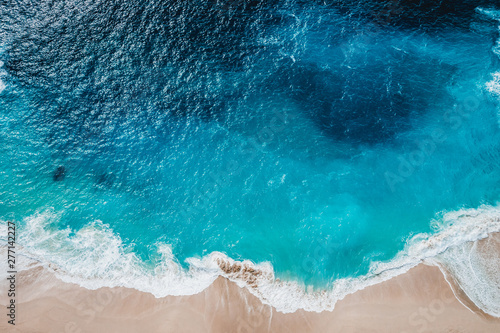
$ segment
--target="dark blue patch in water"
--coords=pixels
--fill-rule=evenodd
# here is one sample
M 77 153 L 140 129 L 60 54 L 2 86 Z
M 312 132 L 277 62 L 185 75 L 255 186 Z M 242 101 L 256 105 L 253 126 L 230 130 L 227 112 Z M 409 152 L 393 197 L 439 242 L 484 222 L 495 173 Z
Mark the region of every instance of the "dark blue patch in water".
M 295 13 L 309 15 L 319 8 L 326 13 L 325 6 L 298 1 L 292 5 L 277 1 L 253 1 L 235 0 L 229 2 L 207 1 L 172 1 L 167 4 L 157 1 L 101 1 L 85 7 L 74 7 L 71 2 L 45 3 L 17 2 L 11 10 L 18 13 L 9 24 L 14 37 L 7 51 L 5 68 L 22 85 L 32 89 L 36 112 L 43 112 L 42 124 L 54 124 L 49 132 L 60 142 L 64 139 L 99 137 L 105 128 L 116 127 L 125 119 L 134 118 L 137 126 L 153 127 L 157 133 L 170 131 L 167 115 L 177 117 L 194 117 L 208 121 L 229 119 L 222 115 L 254 89 L 272 95 L 277 93 L 292 97 L 325 134 L 338 141 L 356 144 L 371 144 L 385 142 L 400 132 L 410 129 L 411 118 L 425 112 L 429 98 L 443 93 L 443 88 L 453 69 L 429 59 L 421 59 L 411 53 L 393 50 L 390 45 L 383 44 L 370 51 L 367 57 L 344 62 L 340 51 L 338 62 L 327 68 L 303 59 L 295 63 L 280 55 L 280 50 L 294 49 L 293 36 L 280 35 L 282 40 L 278 46 L 262 44 L 257 40 L 270 36 L 274 30 L 295 25 Z M 385 28 L 392 26 L 422 30 L 444 24 L 466 22 L 464 16 L 471 17 L 478 2 L 445 0 L 441 1 L 338 1 L 329 5 L 337 14 L 351 19 L 325 24 L 325 43 L 340 43 L 360 33 L 354 28 L 375 22 L 381 30 L 378 37 L 383 38 Z M 231 81 L 225 76 L 246 72 Z M 267 64 L 261 65 L 266 57 L 273 59 Z M 38 24 L 25 25 L 32 19 Z M 347 35 L 338 31 L 348 31 Z
M 272 81 L 272 86 L 280 86 L 283 94 L 291 95 L 302 107 L 305 113 L 314 120 L 324 133 L 338 141 L 356 144 L 371 144 L 385 142 L 391 139 L 397 134 L 411 128 L 411 118 L 424 114 L 430 101 L 446 94 L 445 84 L 452 76 L 455 70 L 453 66 L 440 63 L 431 59 L 421 59 L 417 56 L 402 51 L 386 50 L 378 50 L 362 62 L 343 63 L 336 68 L 322 68 L 313 63 L 289 62 L 279 69 Z
M 330 1 L 322 2 L 334 8 L 340 8 L 346 15 L 350 14 L 356 17 L 366 19 L 370 22 L 380 26 L 393 26 L 407 29 L 432 31 L 435 32 L 444 28 L 461 29 L 468 29 L 472 20 L 476 17 L 475 9 L 478 7 L 492 7 L 499 4 L 497 0 L 343 0 L 339 1 L 334 0 Z
M 54 171 L 53 176 L 53 180 L 56 181 L 61 181 L 65 179 L 66 173 L 66 169 L 64 166 L 60 166 Z

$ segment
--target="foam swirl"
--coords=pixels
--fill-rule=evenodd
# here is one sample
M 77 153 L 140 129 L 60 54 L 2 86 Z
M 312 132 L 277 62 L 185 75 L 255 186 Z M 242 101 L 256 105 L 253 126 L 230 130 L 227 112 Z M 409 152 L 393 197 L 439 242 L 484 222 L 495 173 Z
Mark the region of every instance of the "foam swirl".
M 151 293 L 157 297 L 172 295 L 188 295 L 198 293 L 206 288 L 220 275 L 246 288 L 265 303 L 273 306 L 279 311 L 286 313 L 301 309 L 318 312 L 333 309 L 337 301 L 358 290 L 379 283 L 406 272 L 424 261 L 431 263 L 440 263 L 460 281 L 460 285 L 475 304 L 489 314 L 500 317 L 498 307 L 500 296 L 498 266 L 492 266 L 484 257 L 471 255 L 475 242 L 495 232 L 500 232 L 500 207 L 484 206 L 475 209 L 465 209 L 444 214 L 432 222 L 435 233 L 416 235 L 409 240 L 406 247 L 390 262 L 373 262 L 367 275 L 336 280 L 324 290 L 310 292 L 307 287 L 295 281 L 284 281 L 276 278 L 272 265 L 267 262 L 257 264 L 247 260 L 237 261 L 219 252 L 214 252 L 202 258 L 188 258 L 189 269 L 183 269 L 173 255 L 170 246 L 163 244 L 158 245 L 158 251 L 162 256 L 162 263 L 153 268 L 149 267 L 136 256 L 109 227 L 98 220 L 75 232 L 69 229 L 51 229 L 47 227 L 59 218 L 53 211 L 28 217 L 19 233 L 20 253 L 23 257 L 24 269 L 32 267 L 34 261 L 40 263 L 55 273 L 57 277 L 66 282 L 76 283 L 88 289 L 123 286 Z M 472 274 L 479 274 L 482 278 L 479 285 Z

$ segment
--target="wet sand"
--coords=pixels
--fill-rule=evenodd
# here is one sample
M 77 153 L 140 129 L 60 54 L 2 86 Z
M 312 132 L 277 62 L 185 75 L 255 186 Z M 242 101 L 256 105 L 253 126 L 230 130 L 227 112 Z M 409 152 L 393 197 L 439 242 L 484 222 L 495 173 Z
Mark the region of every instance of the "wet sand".
M 16 326 L 8 325 L 5 313 L 0 323 L 0 332 L 54 332 L 58 333 L 103 332 L 215 332 L 219 333 L 274 332 L 340 332 L 344 333 L 381 332 L 485 332 L 500 333 L 500 319 L 486 315 L 476 308 L 454 284 L 454 292 L 438 267 L 421 264 L 406 273 L 379 284 L 371 286 L 347 296 L 337 303 L 334 310 L 319 313 L 300 311 L 285 315 L 264 304 L 245 289 L 224 278 L 220 277 L 207 289 L 197 295 L 156 298 L 150 294 L 127 288 L 101 288 L 97 290 L 89 290 L 74 284 L 62 282 L 48 269 L 36 266 L 17 274 Z M 2 293 L 0 300 L 6 314 L 6 294 Z M 6 290 L 6 282 L 2 281 L 2 290 Z M 455 292 L 461 299 L 457 299 Z

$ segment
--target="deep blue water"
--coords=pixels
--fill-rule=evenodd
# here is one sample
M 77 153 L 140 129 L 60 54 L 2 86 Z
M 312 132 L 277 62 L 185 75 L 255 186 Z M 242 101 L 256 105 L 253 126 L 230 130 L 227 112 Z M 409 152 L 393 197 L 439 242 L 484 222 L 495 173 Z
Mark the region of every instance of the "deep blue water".
M 443 212 L 497 203 L 500 198 L 500 142 L 499 113 L 500 79 L 494 80 L 500 66 L 495 50 L 499 21 L 476 8 L 500 9 L 496 1 L 244 1 L 76 1 L 5 1 L 0 4 L 1 80 L 5 86 L 0 95 L 0 217 L 24 224 L 33 216 L 50 212 L 58 216 L 45 226 L 48 230 L 72 229 L 72 234 L 99 219 L 150 266 L 159 263 L 158 244 L 169 244 L 178 262 L 220 251 L 235 259 L 271 262 L 278 277 L 323 286 L 337 278 L 365 275 L 371 262 L 391 260 L 415 233 L 432 232 L 431 220 Z

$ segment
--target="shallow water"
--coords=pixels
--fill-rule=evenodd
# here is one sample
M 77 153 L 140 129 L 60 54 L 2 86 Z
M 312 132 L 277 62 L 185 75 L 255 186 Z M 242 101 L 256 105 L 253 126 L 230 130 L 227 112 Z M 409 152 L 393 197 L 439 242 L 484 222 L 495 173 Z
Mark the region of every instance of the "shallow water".
M 22 246 L 43 259 L 59 265 L 67 274 L 87 278 L 111 276 L 119 281 L 120 270 L 136 269 L 150 273 L 166 270 L 174 294 L 191 292 L 198 280 L 185 280 L 183 274 L 212 252 L 222 252 L 230 258 L 270 264 L 277 278 L 325 289 L 344 279 L 369 276 L 375 264 L 389 262 L 408 249 L 409 240 L 421 233 L 430 235 L 443 230 L 435 226 L 445 212 L 498 205 L 500 182 L 500 73 L 498 37 L 500 15 L 493 1 L 354 2 L 238 1 L 223 4 L 213 1 L 80 1 L 2 4 L 0 10 L 1 55 L 0 130 L 0 219 L 18 221 Z M 198 278 L 206 282 L 218 273 L 204 273 Z

